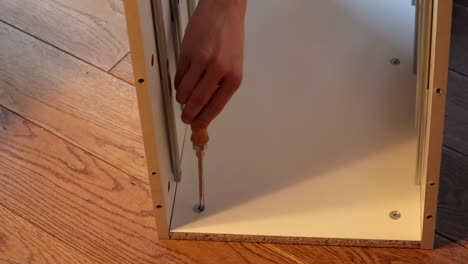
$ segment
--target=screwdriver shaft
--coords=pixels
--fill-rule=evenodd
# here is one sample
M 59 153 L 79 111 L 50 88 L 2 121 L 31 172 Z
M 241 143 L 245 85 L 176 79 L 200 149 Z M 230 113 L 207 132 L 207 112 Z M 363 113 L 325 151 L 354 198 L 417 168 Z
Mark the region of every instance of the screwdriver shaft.
M 204 210 L 205 208 L 204 188 L 204 182 L 203 175 L 204 177 L 203 158 L 204 154 L 203 151 L 197 151 L 196 153 L 198 160 L 198 166 L 199 186 L 199 208 L 198 208 L 200 212 Z
M 208 135 L 207 130 L 195 131 L 192 130 L 192 135 L 191 139 L 198 161 L 198 167 L 199 189 L 199 204 L 195 208 L 195 212 L 201 213 L 205 208 L 204 182 L 204 157 L 206 149 L 207 144 L 209 139 Z

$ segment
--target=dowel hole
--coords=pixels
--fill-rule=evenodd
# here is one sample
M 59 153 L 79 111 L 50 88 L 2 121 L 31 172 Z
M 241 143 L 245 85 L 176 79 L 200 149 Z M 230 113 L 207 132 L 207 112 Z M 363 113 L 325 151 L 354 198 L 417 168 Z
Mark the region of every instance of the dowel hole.
M 433 216 L 432 215 L 428 215 L 427 214 L 426 219 L 432 219 Z
M 146 81 L 142 78 L 138 78 L 137 82 L 138 80 L 138 83 L 143 83 Z
M 438 88 L 436 89 L 436 93 L 440 95 L 442 93 L 442 89 Z
M 153 175 L 154 175 L 158 174 L 155 172 L 150 173 Z
M 162 205 L 156 205 L 156 208 L 159 209 L 163 207 Z
M 393 66 L 397 66 L 401 64 L 401 63 L 400 59 L 396 58 L 394 58 L 390 60 L 390 64 L 395 65 Z
M 430 186 L 434 186 L 435 184 L 436 183 L 432 181 L 430 182 L 429 183 Z

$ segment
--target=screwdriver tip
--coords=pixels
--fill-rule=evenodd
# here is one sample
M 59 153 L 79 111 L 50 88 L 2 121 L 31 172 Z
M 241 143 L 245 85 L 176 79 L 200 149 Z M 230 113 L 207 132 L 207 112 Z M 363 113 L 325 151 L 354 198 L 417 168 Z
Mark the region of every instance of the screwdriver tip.
M 204 210 L 205 209 L 204 206 L 199 205 L 195 205 L 194 207 L 194 211 L 197 213 L 202 213 Z

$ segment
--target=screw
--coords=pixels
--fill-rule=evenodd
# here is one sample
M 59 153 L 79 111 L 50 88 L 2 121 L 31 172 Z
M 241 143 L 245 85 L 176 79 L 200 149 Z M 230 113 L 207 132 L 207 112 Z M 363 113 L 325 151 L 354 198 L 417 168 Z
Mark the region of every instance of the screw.
M 401 213 L 399 211 L 393 210 L 395 211 L 391 211 L 389 215 L 391 219 L 396 220 L 400 219 L 401 217 Z
M 390 60 L 390 62 L 391 64 L 396 66 L 401 64 L 401 63 L 400 59 L 396 58 L 394 58 Z
M 202 213 L 204 211 L 204 207 L 203 209 L 200 205 L 195 205 L 193 208 L 193 210 L 197 213 Z

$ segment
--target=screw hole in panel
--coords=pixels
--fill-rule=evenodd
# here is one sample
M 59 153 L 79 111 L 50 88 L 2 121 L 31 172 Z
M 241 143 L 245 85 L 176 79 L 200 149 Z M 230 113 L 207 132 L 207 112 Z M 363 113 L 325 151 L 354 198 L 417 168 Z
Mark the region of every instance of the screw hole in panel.
M 396 58 L 390 60 L 390 64 L 395 65 L 393 66 L 397 66 L 401 64 L 401 63 L 400 59 Z

